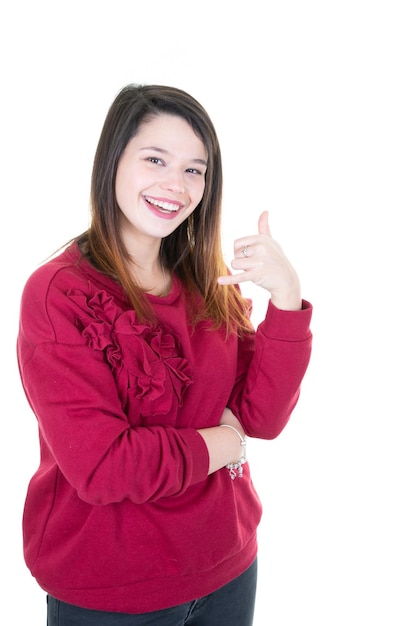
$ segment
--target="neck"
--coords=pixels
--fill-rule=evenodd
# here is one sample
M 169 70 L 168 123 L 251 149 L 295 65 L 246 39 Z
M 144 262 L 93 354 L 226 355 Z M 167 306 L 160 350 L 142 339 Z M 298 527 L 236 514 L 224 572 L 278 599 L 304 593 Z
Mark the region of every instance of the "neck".
M 147 293 L 163 297 L 169 293 L 171 286 L 171 275 L 163 266 L 158 258 L 158 262 L 150 266 L 145 267 L 134 264 L 132 268 L 133 275 L 138 285 Z

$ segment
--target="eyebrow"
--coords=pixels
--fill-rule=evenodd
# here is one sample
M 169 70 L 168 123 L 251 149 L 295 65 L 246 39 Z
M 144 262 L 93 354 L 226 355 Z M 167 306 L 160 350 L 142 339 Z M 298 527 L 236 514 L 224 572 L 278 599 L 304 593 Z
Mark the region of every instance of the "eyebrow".
M 160 148 L 156 146 L 146 146 L 141 148 L 140 147 L 140 151 L 145 151 L 147 150 L 154 151 L 158 152 L 162 154 L 168 154 L 168 151 L 164 149 Z M 203 159 L 197 158 L 195 158 L 190 160 L 194 163 L 195 163 L 206 166 L 207 167 L 208 165 L 207 161 Z

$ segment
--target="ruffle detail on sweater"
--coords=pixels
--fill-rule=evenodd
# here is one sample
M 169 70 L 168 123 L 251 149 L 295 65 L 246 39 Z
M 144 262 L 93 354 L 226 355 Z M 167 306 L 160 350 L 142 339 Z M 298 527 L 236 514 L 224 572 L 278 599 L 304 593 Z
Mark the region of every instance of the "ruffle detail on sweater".
M 70 292 L 68 296 L 78 307 L 78 318 L 82 335 L 92 349 L 102 351 L 106 360 L 111 368 L 115 379 L 122 404 L 125 409 L 132 400 L 139 402 L 138 408 L 142 417 L 159 415 L 176 414 L 178 407 L 182 405 L 185 391 L 192 382 L 190 364 L 180 353 L 180 343 L 172 333 L 161 327 L 139 322 L 133 309 L 124 311 L 115 304 L 113 297 L 104 291 L 99 291 L 91 296 L 78 292 Z

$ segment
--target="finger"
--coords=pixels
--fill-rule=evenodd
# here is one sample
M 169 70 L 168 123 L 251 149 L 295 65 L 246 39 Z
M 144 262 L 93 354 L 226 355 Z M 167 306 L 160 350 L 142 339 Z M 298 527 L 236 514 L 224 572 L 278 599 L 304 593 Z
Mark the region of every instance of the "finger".
M 222 285 L 229 285 L 238 284 L 242 282 L 248 281 L 249 279 L 246 274 L 248 273 L 244 272 L 240 272 L 240 273 L 223 276 L 218 277 L 217 282 Z
M 234 254 L 236 259 L 246 258 L 250 256 L 250 247 L 254 240 L 255 240 L 253 236 L 247 237 L 238 239 L 234 241 Z
M 269 211 L 265 211 L 261 213 L 261 214 L 258 221 L 258 230 L 259 234 L 266 235 L 270 237 L 272 236 L 269 226 L 269 220 L 268 222 L 269 215 Z
M 242 248 L 241 251 L 241 256 L 239 253 L 239 257 L 242 256 L 245 258 L 247 258 L 249 255 L 249 246 L 245 244 Z

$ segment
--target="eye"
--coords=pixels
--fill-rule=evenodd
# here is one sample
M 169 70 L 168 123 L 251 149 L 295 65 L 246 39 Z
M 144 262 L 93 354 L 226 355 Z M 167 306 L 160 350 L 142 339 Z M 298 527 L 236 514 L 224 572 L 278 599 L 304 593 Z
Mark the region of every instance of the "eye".
M 202 175 L 202 171 L 199 170 L 194 168 L 189 168 L 185 171 L 188 173 L 190 173 L 194 175 Z
M 163 165 L 163 162 L 160 158 L 156 157 L 148 157 L 147 160 L 152 163 L 158 164 L 159 165 Z

